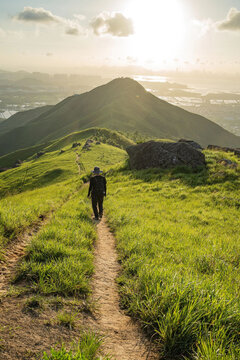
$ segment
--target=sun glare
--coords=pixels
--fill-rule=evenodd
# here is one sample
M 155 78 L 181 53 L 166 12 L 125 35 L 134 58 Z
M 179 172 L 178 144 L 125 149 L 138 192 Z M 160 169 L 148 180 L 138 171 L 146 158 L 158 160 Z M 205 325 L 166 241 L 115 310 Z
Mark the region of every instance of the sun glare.
M 127 8 L 127 14 L 133 19 L 134 25 L 135 35 L 132 40 L 132 50 L 135 56 L 139 57 L 140 62 L 149 59 L 156 61 L 165 59 L 167 60 L 177 56 L 183 44 L 186 30 L 183 8 L 179 0 L 133 0 Z

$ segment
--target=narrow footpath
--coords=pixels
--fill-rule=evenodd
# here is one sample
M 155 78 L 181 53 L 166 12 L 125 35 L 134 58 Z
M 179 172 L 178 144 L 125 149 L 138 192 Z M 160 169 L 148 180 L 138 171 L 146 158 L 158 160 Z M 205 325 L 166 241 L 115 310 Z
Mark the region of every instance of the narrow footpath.
M 137 324 L 133 323 L 132 319 L 128 316 L 126 316 L 119 306 L 119 300 L 118 288 L 116 283 L 116 279 L 119 275 L 120 267 L 117 260 L 117 254 L 115 244 L 115 239 L 113 235 L 110 231 L 104 217 L 101 222 L 97 225 L 98 237 L 95 252 L 95 274 L 93 278 L 93 299 L 97 306 L 97 323 L 98 331 L 105 336 L 104 340 L 103 349 L 104 353 L 110 355 L 117 360 L 149 360 L 158 359 L 157 355 L 151 350 L 151 345 L 145 337 Z
M 39 231 L 50 219 L 50 215 L 47 217 L 41 215 L 40 220 L 30 227 L 26 229 L 23 233 L 11 241 L 10 243 L 4 250 L 3 260 L 0 261 L 0 297 L 5 295 L 8 291 L 11 284 L 11 280 L 16 272 L 18 264 L 20 263 L 20 261 L 25 255 L 26 248 L 30 243 L 32 239 Z
M 78 168 L 78 172 L 80 176 L 81 174 L 81 169 L 79 161 L 80 160 L 80 156 L 78 152 L 76 152 L 76 160 L 75 161 Z

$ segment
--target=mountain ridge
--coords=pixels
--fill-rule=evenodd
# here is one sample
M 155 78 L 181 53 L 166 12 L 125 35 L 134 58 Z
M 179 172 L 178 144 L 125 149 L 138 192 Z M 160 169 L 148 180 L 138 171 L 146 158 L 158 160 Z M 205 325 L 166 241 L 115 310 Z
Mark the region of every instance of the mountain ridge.
M 119 131 L 132 132 L 137 131 L 147 136 L 173 139 L 184 138 L 194 140 L 205 146 L 212 144 L 225 146 L 240 147 L 240 137 L 232 134 L 213 122 L 199 115 L 194 114 L 182 109 L 156 97 L 152 94 L 146 91 L 144 87 L 134 80 L 129 78 L 117 78 L 108 83 L 83 94 L 70 96 L 54 106 L 46 112 L 33 119 L 23 126 L 13 130 L 0 137 L 0 155 L 25 147 L 33 146 L 41 142 L 45 142 L 53 140 L 73 132 L 82 130 L 93 127 L 101 127 Z

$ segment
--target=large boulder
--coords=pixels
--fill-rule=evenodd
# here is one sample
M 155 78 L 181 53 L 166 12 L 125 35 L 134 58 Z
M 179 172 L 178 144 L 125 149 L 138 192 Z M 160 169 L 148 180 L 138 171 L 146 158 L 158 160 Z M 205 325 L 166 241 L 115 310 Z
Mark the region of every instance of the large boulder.
M 126 149 L 130 159 L 130 168 L 135 169 L 157 168 L 158 167 L 163 168 L 176 167 L 174 166 L 185 165 L 194 168 L 205 165 L 205 157 L 203 153 L 192 146 L 188 143 L 184 142 L 180 142 L 174 143 L 149 141 L 149 142 L 144 143 L 133 146 L 131 146 Z
M 181 142 L 187 143 L 193 147 L 199 150 L 203 150 L 203 149 L 200 144 L 199 144 L 196 142 L 192 140 L 181 139 L 177 142 L 179 142 L 183 143 Z

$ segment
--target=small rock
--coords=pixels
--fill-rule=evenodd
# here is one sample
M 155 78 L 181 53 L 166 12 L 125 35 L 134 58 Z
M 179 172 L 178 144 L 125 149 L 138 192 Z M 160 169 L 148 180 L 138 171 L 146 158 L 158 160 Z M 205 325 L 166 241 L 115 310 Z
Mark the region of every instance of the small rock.
M 76 142 L 72 144 L 72 148 L 77 148 L 75 147 L 81 146 L 81 143 Z
M 237 163 L 232 161 L 228 159 L 221 159 L 216 162 L 222 165 L 227 166 L 228 166 L 232 168 L 237 168 L 238 166 L 238 164 Z
M 36 154 L 36 158 L 38 158 L 44 155 L 46 153 L 42 151 L 41 151 Z

